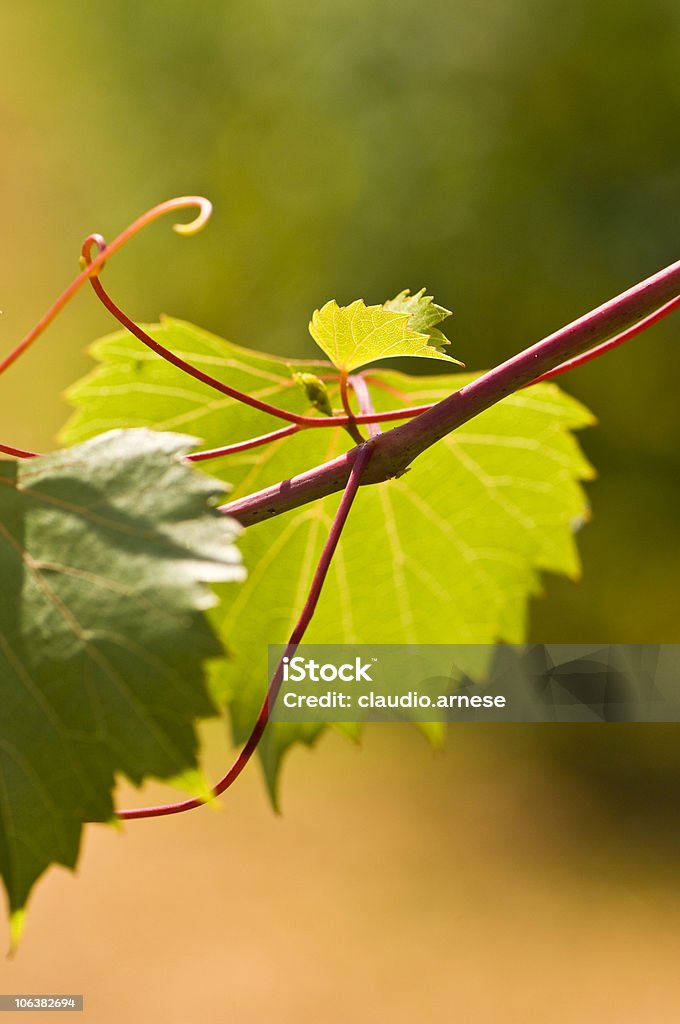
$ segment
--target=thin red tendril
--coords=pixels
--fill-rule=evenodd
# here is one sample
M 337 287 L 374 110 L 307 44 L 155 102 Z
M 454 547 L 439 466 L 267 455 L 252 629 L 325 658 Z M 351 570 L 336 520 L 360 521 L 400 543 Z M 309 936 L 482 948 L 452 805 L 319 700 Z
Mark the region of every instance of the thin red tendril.
M 222 447 L 191 454 L 185 457 L 187 461 L 198 462 L 253 449 L 298 432 L 301 428 L 296 423 L 276 431 L 247 440 Z
M 40 453 L 37 453 L 8 445 L 0 444 L 0 452 L 12 456 L 23 459 L 29 459 L 38 457 Z
M 361 481 L 362 476 L 372 453 L 368 446 L 358 448 L 346 488 L 330 529 L 303 609 L 274 673 L 255 724 L 247 741 L 228 771 L 212 790 L 213 796 L 218 796 L 231 786 L 241 773 L 256 749 L 268 722 L 283 680 L 283 658 L 292 656 L 301 641 L 314 614 L 336 548 Z M 203 806 L 205 802 L 197 797 L 175 803 L 142 808 L 125 809 L 116 812 L 117 818 L 125 820 L 165 816 L 183 812 Z
M 187 374 L 225 395 L 277 418 L 283 419 L 301 428 L 348 426 L 357 422 L 373 422 L 379 420 L 411 418 L 431 406 L 426 406 L 392 411 L 384 414 L 370 414 L 366 417 L 349 415 L 324 417 L 308 416 L 293 413 L 244 393 L 208 374 L 168 349 L 153 338 L 118 306 L 104 288 L 97 274 L 91 274 L 90 283 L 100 301 L 119 323 L 158 355 Z M 102 235 L 92 234 L 85 239 L 82 249 L 83 257 L 91 267 L 109 251 Z M 99 255 L 94 259 L 90 256 L 93 245 L 99 247 Z
M 305 422 L 308 418 L 284 410 L 246 394 L 226 384 L 180 357 L 155 340 L 121 310 L 105 290 L 97 274 L 91 274 L 90 283 L 98 298 L 115 319 L 144 344 L 164 359 L 190 376 L 209 386 L 215 390 L 261 411 L 296 424 Z M 95 264 L 90 255 L 93 244 L 99 247 L 99 258 L 108 252 L 104 239 L 98 235 L 89 235 L 83 244 L 82 255 L 90 267 Z
M 115 305 L 98 281 L 98 274 L 110 257 L 146 226 L 169 213 L 189 208 L 198 208 L 198 214 L 191 222 L 172 225 L 176 232 L 187 235 L 194 234 L 205 226 L 212 213 L 212 203 L 201 196 L 183 196 L 156 205 L 134 221 L 108 245 L 100 234 L 91 234 L 83 245 L 83 269 L 23 339 L 0 363 L 0 375 L 11 366 L 43 332 L 86 281 L 90 280 L 95 291 L 108 310 L 131 332 L 160 355 L 187 373 L 221 392 L 294 425 L 295 429 L 275 431 L 261 437 L 190 456 L 192 462 L 247 450 L 294 433 L 299 429 L 344 426 L 354 434 L 357 423 L 373 424 L 411 418 L 432 408 L 431 404 L 376 413 L 363 408 L 359 414 L 322 417 L 297 415 L 253 398 L 226 385 L 174 355 L 147 335 Z M 631 327 L 584 353 L 539 376 L 525 387 L 552 379 L 580 366 L 629 340 L 680 306 L 680 296 L 676 296 Z M 37 453 L 8 445 L 0 445 L 0 453 L 20 458 L 33 458 Z M 344 406 L 348 405 L 346 390 L 340 388 Z M 100 251 L 94 256 L 90 255 L 94 244 Z M 380 386 L 387 387 L 381 381 L 375 381 Z

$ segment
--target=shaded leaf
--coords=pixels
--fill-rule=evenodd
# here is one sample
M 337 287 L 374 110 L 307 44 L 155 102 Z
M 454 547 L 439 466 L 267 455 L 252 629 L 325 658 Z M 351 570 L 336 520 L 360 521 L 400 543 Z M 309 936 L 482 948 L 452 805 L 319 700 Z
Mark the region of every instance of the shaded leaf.
M 204 661 L 221 655 L 223 648 L 202 612 L 216 602 L 206 583 L 242 580 L 244 572 L 233 541 L 240 531 L 237 524 L 210 508 L 225 486 L 195 471 L 178 457 L 195 444 L 191 437 L 140 430 L 111 432 L 71 449 L 21 463 L 0 462 L 0 709 L 0 872 L 7 888 L 15 938 L 31 886 L 51 862 L 75 866 L 83 820 L 106 822 L 113 816 L 112 789 L 117 772 L 140 784 L 145 777 L 178 778 L 191 790 L 207 797 L 208 789 L 198 770 L 195 719 L 216 714 L 204 682 Z M 222 588 L 225 607 L 233 591 Z
M 451 311 L 435 303 L 432 296 L 426 295 L 424 288 L 412 296 L 409 290 L 403 291 L 393 299 L 383 304 L 386 310 L 409 314 L 409 326 L 416 331 L 429 336 L 431 345 L 440 351 L 450 342 L 436 326 L 452 315 Z

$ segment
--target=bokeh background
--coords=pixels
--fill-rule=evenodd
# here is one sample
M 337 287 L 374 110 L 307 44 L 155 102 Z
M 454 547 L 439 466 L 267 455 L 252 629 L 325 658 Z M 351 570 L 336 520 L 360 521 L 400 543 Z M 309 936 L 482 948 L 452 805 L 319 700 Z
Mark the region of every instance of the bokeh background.
M 489 366 L 680 256 L 680 8 L 671 0 L 484 0 L 478 4 L 417 0 L 267 0 L 99 4 L 6 0 L 0 9 L 0 309 L 0 351 L 8 351 L 72 276 L 83 236 L 96 229 L 110 237 L 146 207 L 177 194 L 204 192 L 216 205 L 209 230 L 185 242 L 158 223 L 106 269 L 111 290 L 139 320 L 170 312 L 247 345 L 293 356 L 313 353 L 306 326 L 311 311 L 327 299 L 381 301 L 405 287 L 428 289 L 455 312 L 454 349 L 472 369 Z M 447 1020 L 541 1022 L 678 1020 L 680 727 L 599 727 L 459 727 L 437 757 L 407 729 L 373 726 L 359 752 L 331 735 L 313 752 L 293 753 L 283 782 L 283 818 L 274 818 L 254 769 L 230 795 L 223 814 L 137 823 L 120 836 L 90 829 L 78 878 L 54 870 L 37 890 L 22 950 L 13 962 L 0 964 L 1 991 L 83 991 L 93 1021 L 250 1021 Z M 614 354 L 579 371 L 563 384 L 595 411 L 601 423 L 581 440 L 601 475 L 589 488 L 595 519 L 582 531 L 583 582 L 548 579 L 532 610 L 532 639 L 544 642 L 679 642 L 680 407 L 677 380 L 679 321 L 672 318 Z M 0 384 L 0 438 L 9 443 L 46 450 L 66 415 L 60 391 L 90 367 L 83 347 L 112 325 L 85 292 Z M 216 773 L 225 757 L 223 729 L 215 723 L 205 730 L 208 768 Z

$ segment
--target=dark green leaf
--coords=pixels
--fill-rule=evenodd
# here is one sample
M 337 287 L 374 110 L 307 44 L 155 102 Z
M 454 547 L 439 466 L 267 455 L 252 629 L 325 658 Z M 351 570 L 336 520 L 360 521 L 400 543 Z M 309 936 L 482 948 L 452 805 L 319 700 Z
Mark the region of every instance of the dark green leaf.
M 8 894 L 16 940 L 30 887 L 51 862 L 75 865 L 83 820 L 108 821 L 113 813 L 111 793 L 117 772 L 140 784 L 147 776 L 178 779 L 190 790 L 207 796 L 207 787 L 197 769 L 195 719 L 216 714 L 204 682 L 204 660 L 221 655 L 222 647 L 202 612 L 216 602 L 206 583 L 243 579 L 241 560 L 233 542 L 240 529 L 210 506 L 226 486 L 194 471 L 179 457 L 195 443 L 191 437 L 140 430 L 110 432 L 76 447 L 22 463 L 0 462 L 0 709 L 0 869 Z M 233 591 L 222 588 L 225 608 Z

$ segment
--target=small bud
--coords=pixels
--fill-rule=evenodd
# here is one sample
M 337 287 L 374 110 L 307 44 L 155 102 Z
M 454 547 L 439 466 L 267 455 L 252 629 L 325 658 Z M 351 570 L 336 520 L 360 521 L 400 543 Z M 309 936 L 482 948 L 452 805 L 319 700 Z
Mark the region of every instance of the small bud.
M 325 415 L 332 416 L 333 412 L 328 395 L 326 384 L 314 374 L 293 372 L 293 377 L 304 390 L 309 400 L 315 408 Z

